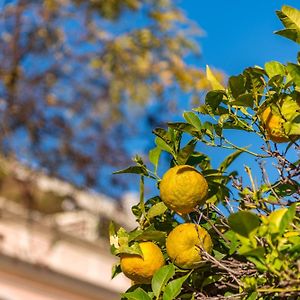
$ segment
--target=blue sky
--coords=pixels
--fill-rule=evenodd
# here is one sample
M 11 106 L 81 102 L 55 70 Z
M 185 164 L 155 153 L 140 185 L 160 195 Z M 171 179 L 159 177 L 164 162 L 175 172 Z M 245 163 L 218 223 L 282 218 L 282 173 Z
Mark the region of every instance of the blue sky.
M 282 29 L 282 26 L 274 11 L 279 10 L 284 5 L 289 5 L 300 9 L 300 4 L 299 0 L 288 0 L 284 1 L 280 0 L 254 0 L 250 1 L 236 0 L 201 1 L 191 0 L 182 0 L 179 5 L 186 11 L 187 16 L 199 24 L 206 31 L 206 36 L 200 39 L 201 46 L 203 52 L 201 62 L 202 67 L 207 64 L 223 70 L 228 74 L 233 75 L 239 73 L 246 67 L 254 65 L 258 65 L 263 66 L 264 63 L 271 60 L 277 60 L 282 62 L 295 61 L 296 55 L 300 49 L 296 44 L 273 33 L 276 30 Z

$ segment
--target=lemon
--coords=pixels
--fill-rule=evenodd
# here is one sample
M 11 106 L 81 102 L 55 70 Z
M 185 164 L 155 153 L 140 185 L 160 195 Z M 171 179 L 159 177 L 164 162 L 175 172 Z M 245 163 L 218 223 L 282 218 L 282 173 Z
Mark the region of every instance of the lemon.
M 198 225 L 190 223 L 186 223 L 177 226 L 170 232 L 167 238 L 166 243 L 166 247 L 167 253 L 173 263 L 180 267 L 185 269 L 189 269 L 196 268 L 200 266 L 202 261 L 201 253 L 202 249 L 209 253 L 211 253 L 213 245 L 211 238 L 209 234 L 205 229 Z
M 288 142 L 290 140 L 285 134 L 283 126 L 284 122 L 284 119 L 278 115 L 273 114 L 270 107 L 267 107 L 263 112 L 261 117 L 264 125 L 267 132 L 267 138 L 273 141 L 273 142 L 280 143 Z
M 132 280 L 136 283 L 146 283 L 146 284 L 150 283 L 154 273 L 164 265 L 165 261 L 162 253 L 160 249 L 157 245 L 152 242 L 141 242 L 139 245 L 143 254 L 143 257 L 136 255 L 126 254 L 122 254 L 120 262 L 122 271 L 125 275 L 127 277 Z
M 191 212 L 198 205 L 204 204 L 208 191 L 208 185 L 206 180 L 194 167 L 187 165 L 179 165 L 181 166 L 176 166 L 170 169 L 164 174 L 162 179 L 160 183 L 160 194 L 161 198 L 165 205 L 176 212 L 180 214 L 185 214 Z

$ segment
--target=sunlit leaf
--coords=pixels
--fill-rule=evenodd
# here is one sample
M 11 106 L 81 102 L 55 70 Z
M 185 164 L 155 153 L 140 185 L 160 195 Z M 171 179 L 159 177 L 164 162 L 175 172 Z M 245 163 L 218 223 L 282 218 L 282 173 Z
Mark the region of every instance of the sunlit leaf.
M 275 33 L 285 37 L 294 41 L 298 43 L 300 43 L 300 12 L 298 9 L 285 5 L 284 4 L 281 11 L 277 11 L 276 13 L 280 20 L 282 22 L 286 29 L 275 32 Z
M 238 150 L 233 153 L 227 156 L 221 164 L 220 164 L 219 169 L 222 173 L 223 172 L 233 163 L 235 159 L 239 157 L 243 152 L 242 150 Z
M 282 64 L 276 61 L 270 61 L 265 64 L 265 68 L 267 75 L 271 78 L 278 75 L 283 76 L 285 75 L 285 66 Z
M 127 173 L 138 174 L 147 176 L 149 175 L 147 171 L 144 167 L 140 166 L 133 166 L 129 167 L 125 169 L 118 171 L 112 173 L 115 174 L 120 174 Z
M 202 127 L 202 124 L 198 116 L 193 112 L 185 112 L 184 111 L 183 116 L 188 123 L 194 126 L 197 130 L 201 131 Z
M 206 74 L 207 78 L 211 85 L 214 90 L 225 90 L 224 86 L 220 83 L 213 73 L 208 65 L 206 67 Z
M 180 150 L 177 156 L 177 160 L 178 164 L 185 165 L 189 158 L 193 153 L 196 145 L 196 141 L 195 140 L 191 140 L 188 144 L 181 149 Z
M 300 87 L 300 66 L 292 63 L 288 63 L 286 68 L 290 75 L 293 80 L 298 87 Z
M 153 277 L 152 280 L 151 286 L 155 296 L 158 298 L 161 292 L 165 286 L 168 281 L 174 276 L 175 272 L 175 268 L 173 264 L 169 264 L 162 267 L 157 271 L 156 272 Z
M 154 205 L 149 209 L 148 214 L 147 214 L 149 219 L 153 218 L 160 215 L 164 213 L 167 209 L 166 205 L 162 202 L 160 202 Z
M 124 298 L 130 300 L 149 300 L 153 299 L 147 294 L 148 293 L 141 288 L 139 287 L 132 292 L 123 293 L 122 296 Z
M 187 279 L 190 275 L 190 273 L 188 273 L 188 274 L 182 277 L 176 279 L 168 283 L 165 289 L 163 296 L 163 300 L 170 300 L 177 299 L 175 298 L 179 295 L 183 284 Z
M 245 237 L 248 237 L 252 231 L 256 229 L 260 224 L 260 220 L 258 216 L 250 212 L 246 211 L 240 211 L 238 212 L 230 215 L 228 219 L 231 229 L 237 233 Z
M 157 171 L 159 160 L 161 153 L 161 149 L 158 147 L 156 147 L 152 149 L 149 152 L 149 160 L 154 166 L 154 172 L 156 173 Z

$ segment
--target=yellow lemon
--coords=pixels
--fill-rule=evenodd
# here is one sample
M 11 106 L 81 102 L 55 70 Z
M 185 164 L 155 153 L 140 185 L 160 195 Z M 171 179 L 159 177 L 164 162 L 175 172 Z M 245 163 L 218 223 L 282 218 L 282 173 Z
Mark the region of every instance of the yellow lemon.
M 188 269 L 196 268 L 200 266 L 202 261 L 201 253 L 202 249 L 209 253 L 211 253 L 213 245 L 211 238 L 209 234 L 205 229 L 198 225 L 190 223 L 187 223 L 176 226 L 170 233 L 167 238 L 166 243 L 166 248 L 168 255 L 174 264 L 181 268 Z
M 273 142 L 280 143 L 288 142 L 290 139 L 285 135 L 283 125 L 285 120 L 278 115 L 273 114 L 270 107 L 267 107 L 263 112 L 261 117 L 265 128 L 267 132 L 267 138 L 273 141 Z
M 191 212 L 197 205 L 204 204 L 208 191 L 208 185 L 206 180 L 194 167 L 187 165 L 179 165 L 181 166 L 176 166 L 170 169 L 164 174 L 162 179 L 160 183 L 160 194 L 161 198 L 165 205 L 176 212 L 181 214 L 185 214 Z
M 146 283 L 146 284 L 150 283 L 154 273 L 164 265 L 165 261 L 162 253 L 160 249 L 157 245 L 152 242 L 141 242 L 139 245 L 143 254 L 143 258 L 138 255 L 122 254 L 120 262 L 122 271 L 125 275 L 127 277 L 132 280 L 136 283 Z

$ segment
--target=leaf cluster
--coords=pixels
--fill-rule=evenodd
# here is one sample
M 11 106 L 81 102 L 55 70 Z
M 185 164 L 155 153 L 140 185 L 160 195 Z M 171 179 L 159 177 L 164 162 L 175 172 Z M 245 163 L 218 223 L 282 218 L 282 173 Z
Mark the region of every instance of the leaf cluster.
M 299 161 L 290 161 L 286 154 L 299 152 L 300 120 L 299 102 L 300 96 L 300 71 L 299 62 L 284 64 L 273 61 L 265 64 L 264 69 L 257 66 L 245 69 L 241 74 L 229 77 L 226 87 L 219 81 L 212 70 L 207 66 L 206 78 L 214 89 L 207 93 L 204 104 L 191 111 L 183 113 L 183 121 L 167 123 L 167 128 L 157 128 L 153 130 L 155 137 L 155 146 L 149 153 L 150 168 L 139 156 L 134 159 L 136 164 L 115 173 L 131 173 L 140 175 L 140 202 L 132 208 L 139 226 L 131 232 L 126 233 L 126 248 L 122 248 L 124 228 L 110 234 L 117 248 L 113 248 L 113 254 L 133 252 L 137 255 L 141 255 L 136 243 L 146 240 L 154 241 L 161 247 L 166 259 L 166 265 L 154 274 L 151 285 L 134 285 L 122 295 L 123 299 L 249 299 L 297 299 L 300 292 L 300 272 L 299 268 L 300 250 L 299 180 L 300 172 Z M 170 166 L 187 164 L 196 167 L 208 181 L 209 191 L 205 205 L 196 208 L 189 214 L 180 216 L 166 207 L 158 195 L 145 201 L 144 178 L 154 180 L 159 188 L 162 153 L 167 157 Z M 201 249 L 203 265 L 199 268 L 188 271 L 176 267 L 168 257 L 165 248 L 165 240 L 171 229 L 184 222 L 192 222 L 199 224 L 207 230 L 212 238 L 214 247 L 212 255 Z M 271 107 L 272 112 L 285 120 L 284 128 L 286 136 L 294 136 L 283 151 L 278 150 L 277 144 L 269 140 L 261 120 L 261 113 L 267 107 Z M 244 166 L 250 182 L 247 186 L 236 171 L 230 171 L 241 154 L 258 157 L 263 176 L 262 184 L 258 185 L 254 178 L 250 167 Z M 286 28 L 278 33 L 299 43 L 297 35 L 300 31 L 300 11 L 286 6 L 277 14 Z M 261 152 L 254 152 L 246 146 L 237 145 L 228 139 L 228 130 L 237 130 L 244 135 L 254 134 L 263 145 Z M 204 145 L 232 151 L 217 168 L 213 168 L 210 156 L 200 151 L 199 146 Z M 262 163 L 267 161 L 276 162 L 277 178 L 270 178 Z

